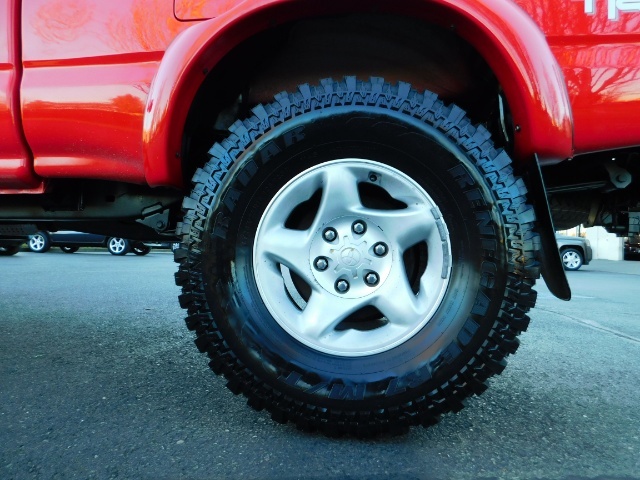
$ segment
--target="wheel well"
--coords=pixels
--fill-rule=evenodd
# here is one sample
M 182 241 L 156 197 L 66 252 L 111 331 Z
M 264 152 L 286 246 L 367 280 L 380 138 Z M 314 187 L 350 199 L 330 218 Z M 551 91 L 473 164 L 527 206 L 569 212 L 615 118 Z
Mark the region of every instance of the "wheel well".
M 602 226 L 610 232 L 623 237 L 634 231 L 630 230 L 632 222 L 630 213 L 640 210 L 640 149 L 636 148 L 629 149 L 599 152 L 577 156 L 571 161 L 567 161 L 551 166 L 542 168 L 555 228 L 559 230 L 568 229 L 581 224 L 588 226 Z
M 276 93 L 295 90 L 302 83 L 317 84 L 320 79 L 330 77 L 340 79 L 346 75 L 354 75 L 365 80 L 372 76 L 380 76 L 391 82 L 406 81 L 419 90 L 430 89 L 447 102 L 453 102 L 465 110 L 474 122 L 482 123 L 494 133 L 494 141 L 499 146 L 508 146 L 509 120 L 508 109 L 501 111 L 499 105 L 500 87 L 490 68 L 477 51 L 452 31 L 408 17 L 370 14 L 354 14 L 337 17 L 325 17 L 293 22 L 268 30 L 241 43 L 210 72 L 198 92 L 191 107 L 184 130 L 182 150 L 183 174 L 187 184 L 194 171 L 208 159 L 207 152 L 214 142 L 226 138 L 228 127 L 238 118 L 246 118 L 255 104 L 271 102 Z

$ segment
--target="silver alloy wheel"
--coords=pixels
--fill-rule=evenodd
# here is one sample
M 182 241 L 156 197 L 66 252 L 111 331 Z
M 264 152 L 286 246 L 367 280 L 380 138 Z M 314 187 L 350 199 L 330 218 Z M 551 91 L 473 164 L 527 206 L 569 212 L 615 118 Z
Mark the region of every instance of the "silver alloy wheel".
M 579 253 L 573 250 L 568 250 L 562 253 L 562 260 L 565 267 L 570 270 L 574 270 L 579 268 L 582 264 L 582 259 L 579 254 Z
M 126 243 L 125 239 L 121 238 L 111 238 L 109 241 L 109 247 L 110 251 L 117 255 L 122 253 L 126 248 Z
M 35 252 L 39 252 L 43 250 L 45 248 L 46 244 L 46 240 L 43 236 L 42 234 L 36 234 L 32 236 L 31 236 L 29 240 L 29 246 L 31 250 Z
M 451 248 L 447 227 L 435 202 L 413 179 L 396 169 L 374 161 L 359 159 L 340 159 L 310 168 L 289 181 L 275 196 L 266 208 L 257 229 L 253 254 L 253 268 L 259 293 L 271 315 L 281 327 L 300 342 L 318 351 L 339 356 L 365 356 L 387 351 L 409 340 L 429 322 L 439 306 L 448 286 L 451 267 Z M 380 209 L 363 206 L 357 185 L 373 181 L 393 198 L 405 204 L 406 208 Z M 306 202 L 320 188 L 323 194 L 310 227 L 302 231 L 284 226 L 294 208 Z M 426 244 L 428 262 L 418 280 L 418 287 L 409 277 L 404 260 L 404 252 L 421 243 Z M 337 328 L 345 319 L 371 306 L 383 315 L 384 322 L 372 329 Z M 296 285 L 303 281 L 311 291 L 305 300 Z

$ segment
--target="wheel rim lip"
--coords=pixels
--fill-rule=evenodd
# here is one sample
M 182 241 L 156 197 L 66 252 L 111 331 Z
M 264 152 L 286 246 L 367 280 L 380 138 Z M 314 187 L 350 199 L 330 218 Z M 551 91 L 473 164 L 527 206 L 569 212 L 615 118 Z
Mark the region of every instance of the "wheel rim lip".
M 565 265 L 569 268 L 575 268 L 579 266 L 580 264 L 580 259 L 578 255 L 574 252 L 565 252 L 563 255 L 563 261 Z
M 41 250 L 44 246 L 45 242 L 44 239 L 45 238 L 40 235 L 33 235 L 29 241 L 30 246 L 35 250 Z
M 109 243 L 111 250 L 117 253 L 121 253 L 124 249 L 124 241 L 121 239 L 116 238 L 112 238 Z
M 440 306 L 447 290 L 451 273 L 451 245 L 448 230 L 437 205 L 426 191 L 409 176 L 391 166 L 366 159 L 346 158 L 329 161 L 310 168 L 292 178 L 276 193 L 264 211 L 256 231 L 253 252 L 253 270 L 257 287 L 265 306 L 276 322 L 294 338 L 312 349 L 320 352 L 343 357 L 358 357 L 372 355 L 387 351 L 410 340 L 429 323 Z M 429 246 L 429 262 L 440 254 L 443 265 L 434 291 L 436 292 L 429 307 L 419 319 L 411 322 L 400 335 L 395 335 L 388 341 L 374 340 L 368 343 L 360 343 L 355 347 L 346 348 L 305 336 L 286 315 L 287 308 L 281 308 L 284 303 L 282 293 L 274 295 L 274 287 L 263 279 L 265 268 L 264 259 L 260 258 L 258 247 L 262 233 L 269 221 L 269 214 L 277 206 L 283 203 L 282 198 L 291 187 L 302 178 L 325 168 L 329 168 L 342 164 L 355 164 L 357 169 L 366 170 L 383 171 L 395 175 L 405 181 L 409 188 L 419 191 L 424 202 L 431 207 L 431 211 L 441 224 L 439 237 L 445 247 L 438 245 L 436 249 Z M 389 244 L 389 255 L 394 255 L 396 264 L 403 262 L 395 247 Z M 360 330 L 357 335 L 362 339 L 366 332 Z M 326 226 L 328 221 L 322 221 L 321 225 Z M 281 285 L 275 289 L 283 290 Z M 441 238 L 444 230 L 445 238 Z M 426 275 L 425 271 L 421 279 Z

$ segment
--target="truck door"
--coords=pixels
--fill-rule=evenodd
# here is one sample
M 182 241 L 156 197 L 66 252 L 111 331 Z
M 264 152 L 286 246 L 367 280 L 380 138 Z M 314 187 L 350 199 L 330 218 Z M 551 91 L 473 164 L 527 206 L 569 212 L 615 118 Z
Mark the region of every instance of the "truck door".
M 31 156 L 26 144 L 22 130 L 19 93 L 22 70 L 20 60 L 20 19 L 19 2 L 15 0 L 0 0 L 0 193 L 18 193 L 37 188 L 41 183 L 35 176 L 32 169 Z
M 23 66 L 22 96 L 24 132 L 34 155 L 34 170 L 43 178 L 88 178 L 140 183 L 145 182 L 142 154 L 143 116 L 149 89 L 165 50 L 178 33 L 189 26 L 190 22 L 179 22 L 174 16 L 172 0 L 123 0 L 113 1 L 91 0 L 23 0 L 22 7 Z

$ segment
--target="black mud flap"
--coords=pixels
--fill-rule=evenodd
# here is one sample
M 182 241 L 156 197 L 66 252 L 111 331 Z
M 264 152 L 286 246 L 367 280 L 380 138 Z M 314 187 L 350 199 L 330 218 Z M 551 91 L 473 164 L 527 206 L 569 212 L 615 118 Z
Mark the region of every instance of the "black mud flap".
M 571 291 L 557 245 L 555 236 L 555 232 L 543 178 L 536 155 L 534 161 L 530 162 L 525 174 L 527 188 L 536 213 L 538 229 L 541 241 L 540 258 L 543 278 L 551 293 L 558 298 L 567 301 L 571 299 Z

